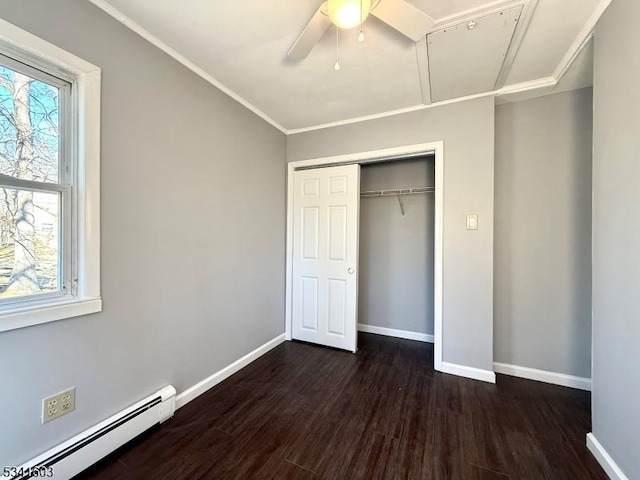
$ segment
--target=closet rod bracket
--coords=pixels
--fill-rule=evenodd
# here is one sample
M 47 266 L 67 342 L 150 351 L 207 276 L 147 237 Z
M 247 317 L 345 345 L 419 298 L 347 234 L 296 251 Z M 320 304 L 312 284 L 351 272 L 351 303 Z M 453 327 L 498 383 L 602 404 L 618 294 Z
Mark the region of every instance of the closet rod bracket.
M 402 199 L 401 194 L 398 194 L 397 197 L 399 204 L 401 212 L 401 217 L 399 217 L 403 220 L 407 218 L 406 217 L 404 206 Z

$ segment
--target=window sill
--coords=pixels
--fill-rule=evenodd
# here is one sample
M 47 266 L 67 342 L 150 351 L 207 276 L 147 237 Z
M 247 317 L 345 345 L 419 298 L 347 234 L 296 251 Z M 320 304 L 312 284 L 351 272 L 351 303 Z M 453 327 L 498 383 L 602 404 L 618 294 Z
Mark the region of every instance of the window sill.
M 102 310 L 102 301 L 100 297 L 95 298 L 82 298 L 70 300 L 66 300 L 46 305 L 32 306 L 10 310 L 0 313 L 0 332 L 13 330 L 30 326 L 76 317 L 99 312 Z

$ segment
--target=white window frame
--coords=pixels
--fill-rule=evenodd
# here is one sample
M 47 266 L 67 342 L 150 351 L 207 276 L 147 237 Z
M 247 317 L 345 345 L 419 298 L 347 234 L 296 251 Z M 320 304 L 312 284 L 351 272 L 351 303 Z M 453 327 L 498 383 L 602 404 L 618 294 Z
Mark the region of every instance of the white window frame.
M 0 332 L 98 312 L 103 309 L 100 291 L 100 115 L 101 69 L 49 43 L 10 23 L 0 19 L 0 53 L 49 74 L 69 81 L 72 85 L 71 112 L 72 124 L 67 133 L 73 153 L 67 152 L 68 158 L 72 159 L 72 212 L 64 221 L 71 217 L 71 242 L 65 241 L 65 246 L 71 246 L 71 286 L 64 295 L 36 298 L 32 301 L 8 302 L 0 307 Z

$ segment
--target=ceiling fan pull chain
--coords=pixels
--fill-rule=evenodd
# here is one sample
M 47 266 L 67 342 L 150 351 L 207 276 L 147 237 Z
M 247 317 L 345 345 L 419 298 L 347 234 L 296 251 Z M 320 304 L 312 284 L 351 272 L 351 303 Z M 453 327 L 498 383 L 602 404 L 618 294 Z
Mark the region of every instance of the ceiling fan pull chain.
M 366 39 L 365 38 L 363 31 L 363 0 L 361 0 L 360 3 L 360 32 L 358 38 L 358 42 L 362 42 Z
M 334 66 L 334 70 L 338 71 L 341 68 L 339 62 L 339 29 L 340 28 L 336 27 L 336 62 Z

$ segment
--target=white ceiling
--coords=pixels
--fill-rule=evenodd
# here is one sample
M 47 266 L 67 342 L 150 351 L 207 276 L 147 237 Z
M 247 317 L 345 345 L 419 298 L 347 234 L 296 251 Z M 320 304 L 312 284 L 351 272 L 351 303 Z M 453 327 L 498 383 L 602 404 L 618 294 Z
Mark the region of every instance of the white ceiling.
M 297 63 L 287 61 L 286 54 L 303 28 L 319 7 L 322 0 L 167 0 L 90 0 L 122 20 L 132 21 L 151 35 L 233 92 L 286 130 L 294 130 L 359 117 L 424 105 L 415 43 L 371 16 L 365 22 L 366 42 L 357 42 L 358 31 L 340 31 L 340 72 L 333 69 L 336 58 L 335 29 L 330 29 L 306 59 Z M 539 0 L 530 24 L 506 81 L 506 86 L 551 77 L 594 12 L 601 0 Z M 449 17 L 489 5 L 504 4 L 505 9 L 517 1 L 455 0 L 406 0 L 440 22 Z M 563 81 L 563 89 L 580 88 L 588 77 L 588 62 L 577 74 L 575 65 Z

